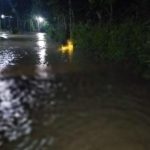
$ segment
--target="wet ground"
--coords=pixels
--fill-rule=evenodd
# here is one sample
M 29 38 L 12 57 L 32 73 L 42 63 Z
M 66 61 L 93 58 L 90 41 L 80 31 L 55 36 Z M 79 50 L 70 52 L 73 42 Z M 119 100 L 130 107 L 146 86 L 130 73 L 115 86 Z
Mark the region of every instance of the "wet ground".
M 71 62 L 71 57 L 58 52 L 58 46 L 49 39 L 42 33 L 35 34 L 13 35 L 6 33 L 0 33 L 0 150 L 73 150 L 146 150 L 150 149 L 150 102 L 149 85 L 148 81 L 138 80 L 131 76 L 124 77 L 122 72 L 116 72 L 111 69 L 105 69 L 98 65 L 93 64 L 87 65 L 77 65 Z

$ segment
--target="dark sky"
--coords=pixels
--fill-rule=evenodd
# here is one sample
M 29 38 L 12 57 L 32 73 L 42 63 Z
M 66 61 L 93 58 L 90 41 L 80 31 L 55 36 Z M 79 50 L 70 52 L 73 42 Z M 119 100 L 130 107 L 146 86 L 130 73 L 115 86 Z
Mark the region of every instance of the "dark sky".
M 44 4 L 37 4 L 38 8 L 37 6 L 35 10 L 34 8 L 34 13 L 39 13 L 44 15 L 45 16 L 49 15 L 53 13 L 53 9 L 55 14 L 57 9 L 62 12 L 68 11 L 67 6 L 68 8 L 68 0 L 0 0 L 0 14 L 11 15 L 13 15 L 13 7 L 15 8 L 20 17 L 30 14 L 31 10 L 34 7 L 31 7 L 36 5 L 34 4 L 39 2 L 37 1 L 42 1 L 40 2 Z M 150 0 L 116 0 L 116 2 L 114 6 L 113 7 L 113 13 L 114 17 L 119 18 L 126 16 L 129 17 L 134 15 L 132 14 L 136 14 L 142 18 L 149 18 L 149 16 Z M 104 15 L 102 11 L 102 16 L 106 17 L 107 12 L 105 7 L 104 9 L 99 6 L 94 7 L 92 11 L 91 6 L 92 8 L 91 4 L 89 8 L 89 5 L 88 0 L 71 0 L 72 2 L 72 9 L 74 13 L 74 14 L 78 20 L 83 20 L 88 14 L 90 17 L 89 12 L 91 12 L 92 13 L 92 17 L 93 16 L 93 12 L 96 12 L 96 8 L 100 9 L 100 13 L 103 9 L 104 13 Z M 51 6 L 46 6 L 46 3 L 58 3 L 58 5 L 50 7 Z M 99 0 L 96 1 L 99 2 Z
M 13 9 L 16 9 L 19 14 L 23 14 L 29 10 L 30 10 L 32 5 L 31 0 L 0 0 L 0 12 L 1 14 L 12 15 L 13 13 Z

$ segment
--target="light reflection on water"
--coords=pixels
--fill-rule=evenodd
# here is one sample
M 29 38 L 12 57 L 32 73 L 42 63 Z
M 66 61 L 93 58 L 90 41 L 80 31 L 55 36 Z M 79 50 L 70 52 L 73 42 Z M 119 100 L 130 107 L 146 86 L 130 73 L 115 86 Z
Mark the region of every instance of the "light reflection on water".
M 109 84 L 108 80 L 100 80 L 99 74 L 90 75 L 88 74 L 79 74 L 81 75 L 60 76 L 53 75 L 54 77 L 49 79 L 45 79 L 37 77 L 35 78 L 31 78 L 23 76 L 18 78 L 4 78 L 0 80 L 0 118 L 1 122 L 0 129 L 3 130 L 2 139 L 8 130 L 10 134 L 6 134 L 8 139 L 11 140 L 18 138 L 18 140 L 10 143 L 3 144 L 5 150 L 47 150 L 51 149 L 60 150 L 74 150 L 78 149 L 87 150 L 93 150 L 102 148 L 104 150 L 121 150 L 125 149 L 132 150 L 145 150 L 150 148 L 149 140 L 150 138 L 149 132 L 150 132 L 150 119 L 149 103 L 147 99 L 141 98 L 136 96 L 130 92 L 125 90 L 114 83 Z M 126 85 L 128 89 L 131 86 Z
M 6 33 L 0 33 L 0 38 L 8 39 L 8 34 Z
M 0 147 L 1 145 L 3 140 L 13 141 L 23 136 L 30 134 L 32 130 L 32 123 L 34 123 L 31 118 L 30 110 L 34 108 L 35 109 L 39 109 L 40 107 L 38 106 L 43 106 L 43 108 L 45 104 L 51 103 L 51 101 L 54 101 L 54 98 L 56 94 L 57 89 L 60 85 L 55 82 L 54 77 L 46 80 L 39 77 L 35 78 L 30 78 L 23 76 L 22 77 L 8 78 L 0 78 Z
M 14 65 L 13 62 L 14 58 L 15 60 L 15 56 L 13 52 L 14 51 L 8 50 L 4 50 L 6 51 L 1 50 L 0 53 L 0 72 L 1 72 L 10 65 Z
M 3 138 L 4 138 L 10 141 L 11 141 L 15 140 L 23 135 L 29 134 L 31 131 L 31 120 L 30 120 L 28 115 L 28 111 L 26 111 L 23 105 L 23 101 L 21 100 L 23 97 L 25 93 L 18 87 L 15 80 L 11 79 L 12 80 L 0 80 L 0 134 L 1 132 L 0 139 Z M 20 92 L 20 96 L 17 96 L 18 92 Z
M 47 76 L 46 72 L 42 71 L 47 69 L 47 65 L 48 63 L 46 59 L 48 47 L 49 46 L 47 42 L 46 35 L 45 33 L 40 33 L 28 35 L 27 34 L 23 35 L 14 35 L 3 33 L 4 34 L 0 34 L 0 36 L 8 35 L 8 39 L 2 40 L 0 38 L 0 72 L 6 72 L 10 70 L 13 68 L 20 66 L 20 71 L 24 69 L 22 68 L 28 68 L 30 64 L 33 68 L 35 71 L 36 69 L 36 73 L 45 77 Z M 49 67 L 50 68 L 51 68 L 50 64 Z
M 42 67 L 46 67 L 47 66 L 46 62 L 46 58 L 47 52 L 46 54 L 47 47 L 46 38 L 44 33 L 38 33 L 37 36 L 37 40 L 38 52 L 40 64 Z
M 31 55 L 30 51 L 37 54 L 36 60 L 38 60 L 34 67 L 39 75 L 35 77 L 34 73 L 31 77 L 23 76 L 8 78 L 0 78 L 0 145 L 2 150 L 48 150 L 52 149 L 59 150 L 94 150 L 98 149 L 109 150 L 124 150 L 122 149 L 131 150 L 139 150 L 150 149 L 150 138 L 149 134 L 150 130 L 150 116 L 148 99 L 142 97 L 140 98 L 129 90 L 130 86 L 127 85 L 127 92 L 123 89 L 124 85 L 120 87 L 115 84 L 111 84 L 109 79 L 101 79 L 99 72 L 90 72 L 90 74 L 86 74 L 80 72 L 70 73 L 58 76 L 59 81 L 55 80 L 56 75 L 48 73 L 45 69 L 47 65 L 46 59 L 48 51 L 51 51 L 46 40 L 45 34 L 39 33 L 34 36 L 34 41 L 27 41 L 17 42 L 11 41 L 13 45 L 11 49 L 1 49 L 0 54 L 0 67 L 2 71 L 10 66 L 8 65 L 16 65 L 14 60 L 19 59 L 21 64 L 20 58 L 25 55 Z M 15 53 L 14 45 L 20 49 Z M 25 64 L 28 63 L 28 59 L 25 59 Z M 66 53 L 65 49 L 62 53 Z M 8 40 L 8 45 L 11 43 Z M 69 55 L 72 55 L 72 50 Z M 60 78 L 65 80 L 66 81 L 60 80 Z M 22 67 L 19 68 L 21 71 Z

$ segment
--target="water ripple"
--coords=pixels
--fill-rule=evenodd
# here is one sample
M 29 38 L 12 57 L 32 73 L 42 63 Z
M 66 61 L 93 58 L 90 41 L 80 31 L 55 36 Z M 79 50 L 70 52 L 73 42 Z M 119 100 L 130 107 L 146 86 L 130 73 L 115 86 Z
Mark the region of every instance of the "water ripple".
M 29 78 L 22 76 L 23 77 L 9 78 L 1 78 L 0 81 L 0 133 L 0 139 L 5 139 L 9 141 L 13 141 L 24 135 L 30 134 L 32 130 L 32 120 L 29 115 L 30 109 L 32 109 L 41 105 L 46 104 L 45 100 L 53 99 L 57 90 L 57 86 L 53 78 L 48 79 L 44 79 L 44 80 L 39 77 Z M 50 97 L 49 99 L 47 98 Z

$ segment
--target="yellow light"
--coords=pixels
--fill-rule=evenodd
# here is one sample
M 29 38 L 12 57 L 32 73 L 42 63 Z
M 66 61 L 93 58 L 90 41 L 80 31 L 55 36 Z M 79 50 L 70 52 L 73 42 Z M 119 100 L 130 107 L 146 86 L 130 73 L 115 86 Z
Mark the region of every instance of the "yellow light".
M 62 45 L 59 50 L 63 53 L 67 52 L 68 53 L 71 55 L 72 55 L 74 47 L 73 42 L 70 40 L 68 40 L 66 45 Z

